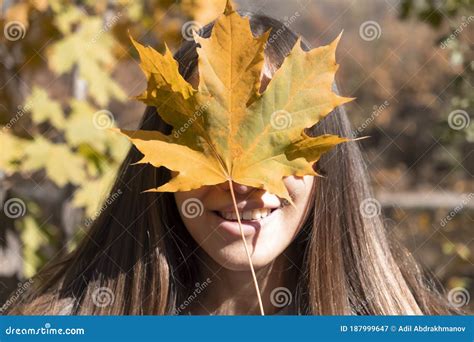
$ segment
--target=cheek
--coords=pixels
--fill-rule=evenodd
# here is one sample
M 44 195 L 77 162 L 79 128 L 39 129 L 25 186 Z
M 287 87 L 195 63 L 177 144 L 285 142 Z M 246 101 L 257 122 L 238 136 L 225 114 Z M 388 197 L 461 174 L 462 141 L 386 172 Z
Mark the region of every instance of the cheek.
M 311 201 L 313 200 L 312 191 L 314 183 L 314 177 L 310 176 L 306 176 L 302 177 L 287 177 L 285 180 L 285 184 L 295 206 L 288 205 L 283 208 L 282 213 L 284 218 L 283 221 L 287 227 L 291 227 L 291 232 L 294 236 L 300 230 L 303 223 L 311 206 Z
M 285 178 L 284 182 L 287 189 L 298 211 L 303 210 L 307 205 L 311 198 L 312 191 L 315 180 L 314 176 L 292 177 L 294 176 Z
M 281 209 L 281 218 L 277 224 L 278 228 L 278 242 L 287 246 L 290 244 L 301 229 L 311 207 L 311 202 L 313 199 L 312 192 L 314 181 L 314 177 L 308 176 L 303 177 L 287 177 L 285 180 L 285 184 L 292 199 L 294 205 L 288 204 Z
M 182 220 L 186 227 L 190 232 L 198 229 L 199 225 L 202 225 L 202 219 L 204 215 L 205 208 L 203 203 L 203 199 L 208 191 L 206 188 L 200 188 L 200 189 L 184 192 L 180 192 L 174 193 L 174 196 L 176 204 Z

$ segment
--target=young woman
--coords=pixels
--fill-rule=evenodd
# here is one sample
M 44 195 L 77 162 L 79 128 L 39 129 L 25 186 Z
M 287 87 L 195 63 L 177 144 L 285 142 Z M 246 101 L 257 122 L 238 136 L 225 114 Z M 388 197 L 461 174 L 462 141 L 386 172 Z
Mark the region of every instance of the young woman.
M 229 185 L 224 184 L 181 193 L 141 193 L 145 189 L 153 188 L 171 178 L 169 170 L 148 165 L 131 165 L 142 157 L 133 146 L 124 162 L 111 193 L 122 193 L 98 217 L 77 249 L 58 262 L 39 273 L 34 279 L 30 292 L 12 312 L 18 314 L 144 314 L 153 315 L 176 314 L 259 314 L 259 309 L 245 250 L 232 216 L 232 202 Z M 266 314 L 340 315 L 350 314 L 373 315 L 422 314 L 442 314 L 455 313 L 407 253 L 388 240 L 380 216 L 364 215 L 360 208 L 363 200 L 372 197 L 364 164 L 357 143 L 343 143 L 324 156 L 316 166 L 324 178 L 302 177 L 286 177 L 285 183 L 294 200 L 294 207 L 266 191 L 233 184 L 242 218 L 261 228 L 244 230 L 260 286 L 262 299 Z M 266 85 L 296 42 L 297 36 L 281 23 L 267 17 L 242 13 L 250 18 L 252 30 L 256 36 L 272 29 L 266 48 L 262 89 Z M 309 131 L 315 135 L 328 133 L 349 137 L 351 129 L 344 110 L 339 107 Z M 195 42 L 185 42 L 175 56 L 183 76 L 192 84 L 196 83 L 197 54 Z M 146 109 L 140 128 L 144 130 L 159 130 L 170 135 L 172 128 L 162 121 L 152 107 Z M 200 215 L 194 215 L 189 204 L 194 202 L 200 205 Z M 201 32 L 202 36 L 209 37 L 212 27 L 210 23 Z

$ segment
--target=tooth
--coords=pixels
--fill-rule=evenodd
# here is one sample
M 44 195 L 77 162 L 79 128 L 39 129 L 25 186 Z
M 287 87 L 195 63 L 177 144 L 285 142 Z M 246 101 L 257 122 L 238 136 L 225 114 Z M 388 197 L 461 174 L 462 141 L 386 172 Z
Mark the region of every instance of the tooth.
M 259 220 L 264 218 L 271 214 L 272 209 L 266 208 L 259 208 L 251 210 L 239 211 L 239 215 L 242 221 L 243 220 Z M 227 220 L 237 220 L 237 215 L 232 211 L 221 211 L 219 212 L 222 217 Z
M 261 214 L 259 209 L 255 209 L 251 211 L 251 218 L 255 220 L 259 220 L 261 218 Z
M 242 213 L 242 218 L 245 220 L 251 220 L 252 218 L 252 211 L 247 210 Z

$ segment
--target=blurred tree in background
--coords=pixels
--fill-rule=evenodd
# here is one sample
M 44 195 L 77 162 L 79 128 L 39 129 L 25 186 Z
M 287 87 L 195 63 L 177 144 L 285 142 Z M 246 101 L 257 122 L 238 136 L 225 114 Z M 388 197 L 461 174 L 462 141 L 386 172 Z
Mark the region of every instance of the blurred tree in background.
M 4 32 L 0 49 L 1 67 L 0 119 L 3 126 L 0 136 L 0 153 L 1 201 L 4 206 L 0 231 L 2 252 L 0 262 L 1 285 L 8 287 L 19 280 L 33 275 L 48 261 L 66 252 L 83 233 L 84 223 L 95 216 L 106 195 L 119 165 L 130 145 L 123 138 L 106 130 L 115 125 L 115 117 L 109 109 L 121 107 L 128 97 L 122 86 L 114 77 L 118 64 L 136 57 L 129 55 L 127 29 L 136 36 L 153 35 L 155 45 L 162 45 L 164 40 L 176 46 L 181 39 L 180 28 L 186 17 L 173 1 L 76 1 L 32 1 L 2 2 L 2 25 Z M 187 12 L 191 11 L 195 4 L 183 2 Z M 173 10 L 178 14 L 164 16 Z
M 33 275 L 48 262 L 66 253 L 86 233 L 89 223 L 98 214 L 103 203 L 117 194 L 109 194 L 110 185 L 129 147 L 128 141 L 106 129 L 111 127 L 136 128 L 144 109 L 143 105 L 130 99 L 144 88 L 144 78 L 135 62 L 139 59 L 129 41 L 128 34 L 162 51 L 165 41 L 173 51 L 196 30 L 216 17 L 223 8 L 224 0 L 146 0 L 140 1 L 120 0 L 76 1 L 54 0 L 0 0 L 0 21 L 3 33 L 0 39 L 0 206 L 0 305 L 19 282 Z M 416 189 L 428 192 L 434 189 L 458 193 L 474 193 L 472 174 L 474 167 L 474 128 L 470 121 L 474 100 L 473 24 L 473 0 L 411 0 L 376 2 L 358 5 L 350 1 L 295 1 L 273 0 L 258 2 L 242 0 L 237 2 L 242 8 L 255 10 L 277 18 L 286 23 L 316 46 L 331 41 L 341 29 L 345 30 L 339 53 L 340 77 L 344 95 L 357 97 L 357 101 L 348 105 L 348 111 L 355 128 L 364 128 L 356 133 L 373 137 L 363 142 L 368 153 L 369 167 L 377 191 L 391 193 Z M 390 233 L 407 244 L 412 251 L 430 267 L 446 286 L 472 289 L 474 272 L 472 260 L 473 232 L 472 206 L 466 205 L 445 229 L 438 230 L 440 223 L 452 209 L 449 205 L 438 208 L 412 209 L 383 201 Z M 360 28 L 364 21 L 377 21 L 382 28 L 380 40 L 361 41 Z M 452 128 L 454 114 L 462 129 Z M 438 138 L 440 143 L 432 148 L 430 138 Z M 299 10 L 298 21 L 291 21 L 295 12 Z M 375 111 L 387 100 L 382 112 Z
M 474 21 L 473 0 L 467 0 L 431 1 L 427 0 L 420 1 L 408 0 L 403 0 L 400 5 L 400 19 L 405 20 L 411 17 L 416 17 L 424 23 L 445 32 L 438 38 L 436 42 L 442 49 L 446 49 L 449 53 L 449 61 L 453 67 L 459 68 L 467 71 L 462 73 L 462 77 L 460 77 L 453 82 L 455 87 L 454 94 L 451 99 L 451 112 L 458 109 L 468 110 L 474 108 L 474 97 L 472 85 L 474 82 L 474 72 L 472 32 L 473 32 L 471 25 Z M 468 125 L 464 131 L 465 135 L 457 135 L 451 130 L 447 130 L 440 132 L 444 138 L 455 140 L 450 142 L 458 148 L 466 141 L 472 143 L 474 142 L 474 125 Z M 448 26 L 449 30 L 442 30 L 444 26 Z M 462 31 L 467 31 L 467 34 L 462 35 Z

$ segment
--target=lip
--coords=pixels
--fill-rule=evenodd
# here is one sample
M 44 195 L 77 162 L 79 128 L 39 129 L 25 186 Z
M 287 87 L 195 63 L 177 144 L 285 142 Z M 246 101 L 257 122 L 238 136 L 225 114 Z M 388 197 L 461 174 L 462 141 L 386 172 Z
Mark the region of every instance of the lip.
M 261 229 L 277 216 L 282 207 L 271 208 L 272 212 L 267 216 L 263 218 L 254 220 L 245 220 L 241 219 L 242 230 L 244 236 L 248 236 L 254 234 Z M 210 213 L 216 218 L 217 222 L 217 228 L 228 233 L 229 234 L 234 236 L 241 237 L 241 234 L 239 224 L 237 220 L 228 220 L 219 215 L 216 210 L 210 211 Z M 246 206 L 238 209 L 243 210 L 248 210 L 260 208 L 267 208 L 260 206 Z M 231 211 L 224 208 L 218 211 Z

